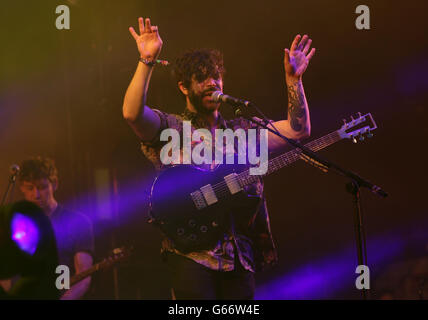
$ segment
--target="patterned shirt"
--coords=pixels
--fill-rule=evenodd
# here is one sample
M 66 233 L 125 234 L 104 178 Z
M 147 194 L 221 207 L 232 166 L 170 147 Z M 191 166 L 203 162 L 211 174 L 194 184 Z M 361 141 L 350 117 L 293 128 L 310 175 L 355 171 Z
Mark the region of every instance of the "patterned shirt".
M 191 259 L 213 270 L 224 271 L 234 271 L 234 262 L 236 257 L 245 269 L 253 272 L 261 270 L 266 266 L 275 264 L 277 260 L 277 254 L 270 227 L 269 217 L 263 192 L 263 183 L 261 177 L 258 182 L 244 188 L 246 197 L 251 198 L 257 197 L 259 201 L 251 201 L 258 205 L 253 205 L 248 214 L 231 215 L 232 222 L 231 227 L 218 241 L 216 245 L 209 249 L 187 253 L 183 253 L 176 249 L 172 240 L 166 237 L 162 242 L 162 252 L 173 252 Z M 162 130 L 169 128 L 176 129 L 182 138 L 183 126 L 183 121 L 191 121 L 191 130 L 210 127 L 208 123 L 196 113 L 191 112 L 186 108 L 181 115 L 169 114 L 156 109 L 153 110 L 159 115 L 161 122 L 159 131 L 152 141 L 142 142 L 141 149 L 144 154 L 154 165 L 158 172 L 168 167 L 160 161 L 160 151 L 167 142 L 159 141 Z M 241 117 L 230 120 L 224 120 L 219 113 L 218 129 L 230 129 L 235 130 L 242 127 L 247 133 L 247 129 L 259 129 L 257 125 Z M 204 169 L 213 169 L 212 165 Z

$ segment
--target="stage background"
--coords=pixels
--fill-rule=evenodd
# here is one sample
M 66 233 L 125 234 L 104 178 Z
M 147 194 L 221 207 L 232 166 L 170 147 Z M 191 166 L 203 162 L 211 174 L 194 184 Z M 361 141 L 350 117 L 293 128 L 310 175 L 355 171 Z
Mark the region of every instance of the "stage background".
M 283 48 L 289 47 L 296 34 L 309 34 L 317 51 L 304 76 L 304 85 L 310 108 L 313 139 L 338 129 L 343 119 L 360 112 L 373 114 L 378 126 L 373 138 L 357 144 L 342 141 L 322 151 L 322 155 L 360 174 L 388 192 L 390 197 L 382 199 L 363 189 L 362 198 L 374 297 L 378 297 L 399 286 L 419 260 L 427 255 L 426 152 L 427 129 L 426 116 L 428 57 L 426 12 L 428 7 L 425 1 L 394 2 L 385 0 L 369 1 L 214 1 L 78 1 L 8 1 L 3 1 L 0 16 L 2 47 L 0 55 L 0 192 L 6 189 L 10 165 L 33 155 L 49 156 L 56 160 L 60 177 L 57 199 L 71 208 L 85 213 L 92 219 L 96 235 L 96 260 L 102 259 L 115 246 L 132 244 L 136 248 L 133 260 L 117 268 L 118 286 L 115 291 L 112 270 L 94 276 L 90 298 L 167 299 L 169 295 L 168 282 L 159 254 L 160 233 L 147 223 L 147 195 L 155 171 L 139 150 L 139 142 L 123 119 L 121 111 L 124 94 L 137 65 L 138 55 L 135 43 L 128 31 L 130 25 L 137 29 L 137 17 L 151 17 L 153 25 L 157 25 L 164 43 L 161 57 L 172 62 L 186 49 L 206 47 L 220 49 L 224 54 L 226 70 L 224 93 L 250 100 L 262 108 L 266 115 L 275 120 L 286 118 L 287 100 L 283 67 Z M 264 179 L 273 233 L 278 245 L 280 263 L 276 268 L 257 275 L 258 299 L 353 299 L 361 297 L 354 285 L 356 261 L 352 198 L 345 190 L 346 179 L 332 174 L 326 174 L 301 162 Z M 172 68 L 156 67 L 150 84 L 148 105 L 179 114 L 184 107 L 172 75 Z M 69 5 L 71 13 L 71 30 L 55 29 L 55 7 L 61 4 Z M 355 8 L 361 4 L 369 5 L 371 15 L 371 30 L 357 30 Z M 227 118 L 234 115 L 225 104 L 220 110 Z M 17 189 L 13 199 L 22 197 Z M 416 294 L 413 286 L 405 292 Z

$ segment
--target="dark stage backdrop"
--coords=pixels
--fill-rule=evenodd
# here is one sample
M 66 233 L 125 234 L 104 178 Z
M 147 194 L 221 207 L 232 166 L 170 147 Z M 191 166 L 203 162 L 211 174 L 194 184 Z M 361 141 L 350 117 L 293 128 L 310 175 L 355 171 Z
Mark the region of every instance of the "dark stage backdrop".
M 135 43 L 128 31 L 129 26 L 137 27 L 137 17 L 151 17 L 153 25 L 158 25 L 164 43 L 161 57 L 171 61 L 188 48 L 212 47 L 224 52 L 226 70 L 225 93 L 255 102 L 273 120 L 286 118 L 287 104 L 283 66 L 283 48 L 288 47 L 296 34 L 309 34 L 317 51 L 304 76 L 304 84 L 311 112 L 313 139 L 340 128 L 343 119 L 359 112 L 372 112 L 379 127 L 373 138 L 357 145 L 343 140 L 320 153 L 326 157 L 362 175 L 388 192 L 390 197 L 382 200 L 364 189 L 362 197 L 373 292 L 377 297 L 391 289 L 386 284 L 396 281 L 395 288 L 413 266 L 411 262 L 427 255 L 426 152 L 427 129 L 426 116 L 428 61 L 426 2 L 413 0 L 400 2 L 382 0 L 372 1 L 307 0 L 297 1 L 178 1 L 135 0 L 120 1 L 78 0 L 2 1 L 0 16 L 2 49 L 0 55 L 0 192 L 6 189 L 9 166 L 33 155 L 49 156 L 56 160 L 60 177 L 57 199 L 71 208 L 82 211 L 92 219 L 96 234 L 97 260 L 108 254 L 112 247 L 130 243 L 136 248 L 133 260 L 118 267 L 116 275 L 118 286 L 114 286 L 114 273 L 110 271 L 96 275 L 90 297 L 94 298 L 167 299 L 169 295 L 168 283 L 159 254 L 161 236 L 158 231 L 146 223 L 147 195 L 154 173 L 150 163 L 140 154 L 138 141 L 122 118 L 121 110 L 124 93 L 137 65 L 138 55 Z M 354 287 L 356 262 L 352 198 L 345 190 L 346 179 L 332 174 L 325 174 L 302 161 L 265 179 L 266 189 L 273 233 L 278 245 L 280 262 L 277 267 L 257 276 L 258 298 L 274 299 L 325 298 L 360 298 L 360 293 Z M 169 68 L 156 67 L 150 86 L 148 104 L 168 112 L 181 112 L 184 106 Z M 61 4 L 69 5 L 71 15 L 71 30 L 55 29 L 55 8 Z M 370 7 L 371 30 L 357 30 L 355 9 L 360 3 Z M 227 118 L 234 115 L 226 105 L 220 110 Z M 16 189 L 14 198 L 19 199 L 21 194 Z

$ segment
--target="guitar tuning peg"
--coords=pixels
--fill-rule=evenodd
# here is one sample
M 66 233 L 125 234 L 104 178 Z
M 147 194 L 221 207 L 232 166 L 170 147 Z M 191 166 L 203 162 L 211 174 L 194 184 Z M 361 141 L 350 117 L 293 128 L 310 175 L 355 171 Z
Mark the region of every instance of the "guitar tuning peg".
M 346 127 L 347 125 L 346 119 L 343 119 L 344 126 Z
M 365 139 L 363 135 L 360 135 L 359 139 L 360 141 L 364 141 L 364 139 Z
M 373 136 L 373 134 L 369 131 L 367 135 L 368 138 L 372 138 Z
M 353 144 L 354 142 L 356 144 L 357 143 L 357 139 L 353 136 L 352 137 Z
M 360 119 L 362 116 L 361 112 L 358 112 L 358 115 Z

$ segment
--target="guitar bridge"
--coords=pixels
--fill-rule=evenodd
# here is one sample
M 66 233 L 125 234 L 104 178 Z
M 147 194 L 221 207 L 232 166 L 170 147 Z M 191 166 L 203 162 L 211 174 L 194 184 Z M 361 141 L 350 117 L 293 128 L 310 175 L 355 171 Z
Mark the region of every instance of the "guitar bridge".
M 198 191 L 193 192 L 190 194 L 193 201 L 197 209 L 200 210 L 205 209 L 203 208 L 207 207 L 207 204 L 201 191 L 197 190 Z

